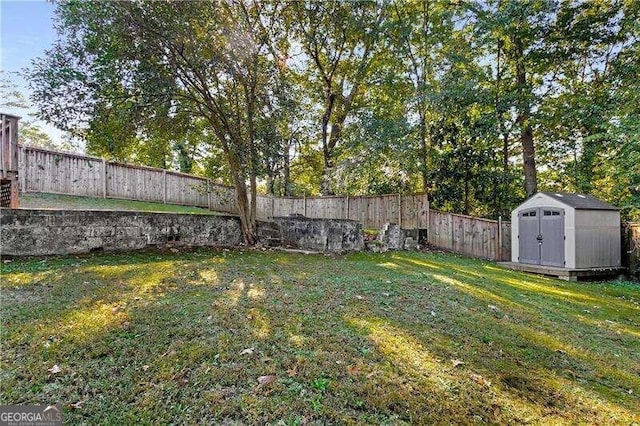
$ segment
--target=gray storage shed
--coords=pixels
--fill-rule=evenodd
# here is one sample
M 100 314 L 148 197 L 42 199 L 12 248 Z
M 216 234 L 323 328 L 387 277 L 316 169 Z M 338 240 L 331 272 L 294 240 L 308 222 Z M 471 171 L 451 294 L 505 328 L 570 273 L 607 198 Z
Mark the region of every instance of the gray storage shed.
M 538 265 L 555 268 L 578 269 L 619 268 L 621 264 L 621 245 L 620 214 L 617 208 L 592 196 L 588 195 L 559 192 L 538 192 L 514 209 L 511 216 L 512 230 L 512 263 Z

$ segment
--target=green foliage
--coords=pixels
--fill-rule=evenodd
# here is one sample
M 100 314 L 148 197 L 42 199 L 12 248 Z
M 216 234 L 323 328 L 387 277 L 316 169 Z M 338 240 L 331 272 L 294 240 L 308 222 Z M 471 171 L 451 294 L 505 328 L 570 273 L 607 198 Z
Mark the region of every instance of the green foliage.
M 552 0 L 451 2 L 447 0 L 388 2 L 365 1 L 285 2 L 266 0 L 259 2 L 104 2 L 60 1 L 56 7 L 60 39 L 28 72 L 42 117 L 86 141 L 89 152 L 115 159 L 198 173 L 237 187 L 240 201 L 251 198 L 259 186 L 273 195 L 348 193 L 427 192 L 435 208 L 493 217 L 506 214 L 536 188 L 588 192 L 621 206 L 627 219 L 639 216 L 638 75 L 640 5 L 630 0 L 570 2 Z M 31 138 L 47 143 L 36 131 Z
M 32 113 L 30 104 L 15 82 L 11 74 L 5 75 L 4 71 L 0 70 L 0 91 L 2 94 L 2 99 L 0 99 L 0 108 L 3 112 L 17 115 L 22 118 L 19 122 L 19 143 L 30 146 L 48 149 L 60 149 L 71 148 L 66 144 L 56 144 L 44 130 L 29 117 Z

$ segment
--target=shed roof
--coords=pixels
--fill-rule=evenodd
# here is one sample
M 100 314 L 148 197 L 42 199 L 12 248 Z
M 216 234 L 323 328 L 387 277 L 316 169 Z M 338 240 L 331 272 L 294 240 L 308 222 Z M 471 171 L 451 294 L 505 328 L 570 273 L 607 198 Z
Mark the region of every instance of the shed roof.
M 617 207 L 598 199 L 590 195 L 561 192 L 545 192 L 541 191 L 541 193 L 550 197 L 577 210 L 619 210 Z

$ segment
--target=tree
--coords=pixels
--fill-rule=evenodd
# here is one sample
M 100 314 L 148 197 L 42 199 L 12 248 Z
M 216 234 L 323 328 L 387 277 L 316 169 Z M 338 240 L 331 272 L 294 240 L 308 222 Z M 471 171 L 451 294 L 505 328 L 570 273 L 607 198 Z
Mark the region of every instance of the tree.
M 103 125 L 119 125 L 124 137 L 137 137 L 142 134 L 152 137 L 157 123 L 170 124 L 176 117 L 187 115 L 207 123 L 210 137 L 222 150 L 235 188 L 238 208 L 245 241 L 249 244 L 255 243 L 256 195 L 256 182 L 260 159 L 256 126 L 263 111 L 268 89 L 278 75 L 275 71 L 277 60 L 274 40 L 268 32 L 269 17 L 278 14 L 277 7 L 263 8 L 260 4 L 241 1 L 223 2 L 157 2 L 153 1 L 93 3 L 71 1 L 59 3 L 57 9 L 61 39 L 32 69 L 31 76 L 36 91 L 35 96 L 45 118 L 77 132 L 96 129 Z
M 341 142 L 345 124 L 355 109 L 361 107 L 362 97 L 376 52 L 378 42 L 386 19 L 387 5 L 383 2 L 371 1 L 355 2 L 330 1 L 326 2 L 293 2 L 290 6 L 292 14 L 291 23 L 306 56 L 310 96 L 319 100 L 321 115 L 320 123 L 321 135 L 320 139 L 323 158 L 321 189 L 322 195 L 329 195 L 332 191 L 330 187 L 330 177 L 335 164 L 335 151 Z
M 31 115 L 29 102 L 20 90 L 14 80 L 10 77 L 5 76 L 3 71 L 0 71 L 2 74 L 0 78 L 0 89 L 3 94 L 2 100 L 0 102 L 0 109 L 13 112 L 22 118 L 19 125 L 20 130 L 19 141 L 22 145 L 51 149 L 67 148 L 67 145 L 60 146 L 56 145 L 48 134 L 42 130 L 42 128 L 27 116 Z
M 395 68 L 412 89 L 412 95 L 407 101 L 408 120 L 415 125 L 411 132 L 417 140 L 416 154 L 418 159 L 423 191 L 428 192 L 432 189 L 433 182 L 429 182 L 430 137 L 429 132 L 430 122 L 439 120 L 432 101 L 439 88 L 438 74 L 441 74 L 442 66 L 446 61 L 447 50 L 451 45 L 451 41 L 454 31 L 453 19 L 456 9 L 447 1 L 424 0 L 420 1 L 394 2 L 392 8 L 393 24 L 391 53 L 399 55 L 392 60 L 402 59 L 401 69 Z

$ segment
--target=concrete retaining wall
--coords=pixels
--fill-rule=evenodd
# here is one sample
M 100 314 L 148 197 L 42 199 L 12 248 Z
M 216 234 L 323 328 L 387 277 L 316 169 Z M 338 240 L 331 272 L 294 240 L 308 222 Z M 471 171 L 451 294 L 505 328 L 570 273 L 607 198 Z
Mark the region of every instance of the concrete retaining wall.
M 23 210 L 13 210 L 1 209 L 0 225 L 1 254 L 15 256 L 69 254 L 96 251 L 122 251 L 140 249 L 150 246 L 171 244 L 177 246 L 234 246 L 243 242 L 239 219 L 231 216 L 196 215 L 161 213 L 150 213 L 119 211 Z
M 364 244 L 361 223 L 353 220 L 315 219 L 300 217 L 276 217 L 272 220 L 280 227 L 282 234 L 282 241 L 285 246 L 290 246 L 302 249 L 310 250 L 334 252 L 349 251 L 359 251 L 364 248 Z
M 8 256 L 29 256 L 74 254 L 95 251 L 124 251 L 140 249 L 150 246 L 184 246 L 207 247 L 223 246 L 232 247 L 242 244 L 242 234 L 239 219 L 234 216 L 197 215 L 164 213 L 150 213 L 123 211 L 36 210 L 21 209 L 17 210 L 0 209 L 0 254 Z M 363 250 L 362 226 L 359 222 L 348 220 L 315 219 L 286 217 L 274 219 L 282 235 L 282 244 L 302 249 L 335 252 Z

